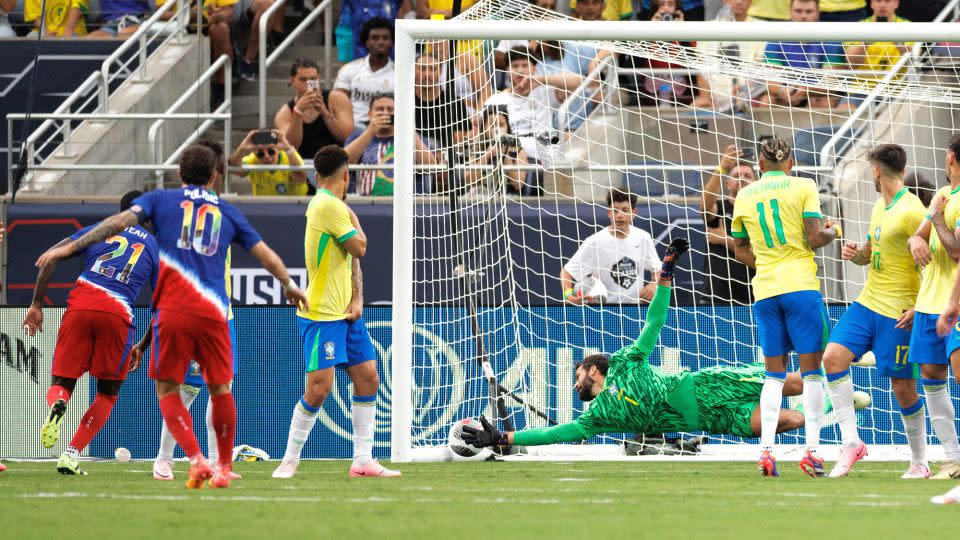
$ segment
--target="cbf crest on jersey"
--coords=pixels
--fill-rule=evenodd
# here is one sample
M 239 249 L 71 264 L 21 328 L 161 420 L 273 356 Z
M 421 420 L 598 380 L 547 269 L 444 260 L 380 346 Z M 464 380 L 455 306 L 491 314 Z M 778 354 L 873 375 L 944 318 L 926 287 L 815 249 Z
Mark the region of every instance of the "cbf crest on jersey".
M 333 341 L 328 341 L 324 343 L 324 349 L 327 359 L 335 359 L 335 345 Z
M 617 385 L 610 385 L 606 390 L 610 395 L 615 396 L 619 393 L 619 389 Z
M 881 228 L 879 225 L 875 228 L 874 235 L 874 241 L 879 242 L 880 240 L 881 232 Z

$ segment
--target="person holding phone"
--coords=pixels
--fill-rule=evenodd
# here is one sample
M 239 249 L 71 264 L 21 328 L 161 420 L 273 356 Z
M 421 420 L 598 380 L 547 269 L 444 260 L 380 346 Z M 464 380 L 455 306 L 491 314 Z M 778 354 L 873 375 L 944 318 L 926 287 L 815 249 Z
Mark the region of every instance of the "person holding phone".
M 284 132 L 279 130 L 251 130 L 228 160 L 231 167 L 238 167 L 242 164 L 257 165 L 302 166 L 304 163 L 296 149 L 290 144 Z M 253 195 L 257 196 L 266 195 L 280 196 L 293 195 L 301 196 L 309 194 L 310 188 L 304 171 L 279 170 L 261 171 L 248 171 L 237 169 L 232 173 L 250 179 Z
M 914 43 L 892 42 L 875 42 L 871 43 L 855 42 L 845 42 L 847 60 L 854 69 L 865 71 L 880 72 L 888 70 L 899 61 L 900 57 L 912 47 Z M 893 22 L 897 23 L 910 22 L 907 18 L 897 16 L 896 11 L 899 7 L 899 0 L 870 0 L 870 7 L 873 14 L 860 22 Z M 883 73 L 869 73 L 859 78 L 872 83 L 883 78 Z

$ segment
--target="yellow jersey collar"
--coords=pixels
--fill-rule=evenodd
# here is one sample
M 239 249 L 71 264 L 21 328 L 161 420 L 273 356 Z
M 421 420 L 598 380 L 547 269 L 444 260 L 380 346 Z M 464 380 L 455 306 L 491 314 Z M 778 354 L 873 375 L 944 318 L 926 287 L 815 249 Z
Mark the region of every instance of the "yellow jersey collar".
M 885 207 L 885 211 L 891 209 L 897 202 L 909 189 L 905 187 L 898 191 L 895 195 L 891 202 Z
M 781 171 L 768 171 L 763 173 L 760 179 L 763 180 L 764 178 L 776 176 L 787 176 L 785 172 Z

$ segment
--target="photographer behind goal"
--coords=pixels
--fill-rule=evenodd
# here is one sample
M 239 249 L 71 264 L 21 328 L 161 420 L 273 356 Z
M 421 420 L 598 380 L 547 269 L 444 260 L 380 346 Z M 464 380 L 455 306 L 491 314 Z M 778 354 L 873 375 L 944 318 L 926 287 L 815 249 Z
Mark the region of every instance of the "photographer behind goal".
M 527 153 L 521 146 L 518 137 L 514 135 L 510 127 L 509 117 L 505 107 L 496 106 L 487 108 L 484 112 L 478 141 L 468 149 L 467 164 L 476 168 L 467 168 L 464 175 L 465 186 L 481 191 L 491 190 L 497 192 L 501 181 L 506 182 L 507 192 L 515 194 L 527 194 L 529 185 L 526 180 L 528 171 L 514 168 L 518 165 L 526 165 L 528 161 Z M 486 183 L 486 190 L 479 186 Z

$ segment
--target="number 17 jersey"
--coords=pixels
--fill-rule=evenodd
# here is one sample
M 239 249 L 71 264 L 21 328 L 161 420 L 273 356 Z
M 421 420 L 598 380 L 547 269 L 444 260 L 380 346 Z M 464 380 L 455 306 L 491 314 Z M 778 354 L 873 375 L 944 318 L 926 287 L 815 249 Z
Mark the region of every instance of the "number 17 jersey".
M 814 254 L 805 237 L 804 218 L 822 218 L 819 195 L 815 182 L 810 179 L 789 176 L 779 171 L 767 171 L 759 180 L 740 190 L 735 201 L 730 235 L 736 238 L 748 238 L 756 259 L 756 274 L 752 281 L 755 299 L 759 301 L 771 297 L 798 291 L 810 290 L 819 291 L 819 282 Z
M 153 305 L 156 310 L 188 313 L 193 316 L 222 321 L 227 321 L 230 305 L 225 278 L 228 252 L 231 243 L 237 242 L 247 251 L 261 241 L 261 237 L 238 210 L 214 193 L 198 186 L 189 186 L 176 189 L 158 190 L 145 194 L 134 201 L 132 209 L 142 220 L 152 220 L 160 252 L 160 265 L 158 283 L 153 296 Z

